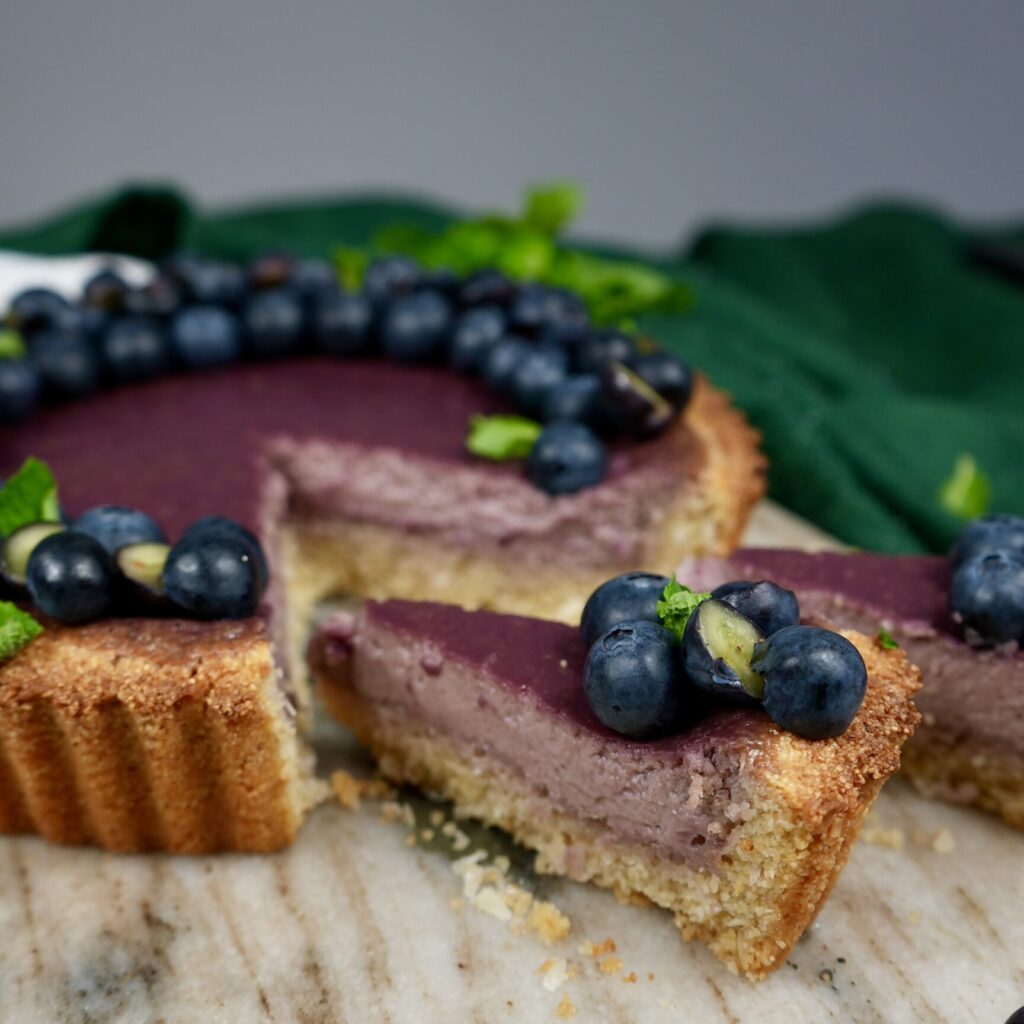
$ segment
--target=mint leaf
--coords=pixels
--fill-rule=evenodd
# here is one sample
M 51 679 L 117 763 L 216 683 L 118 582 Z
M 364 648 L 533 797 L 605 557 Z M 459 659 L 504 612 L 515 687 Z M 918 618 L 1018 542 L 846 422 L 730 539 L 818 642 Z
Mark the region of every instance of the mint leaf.
M 487 416 L 477 415 L 472 417 L 466 443 L 467 448 L 472 454 L 498 461 L 523 458 L 529 455 L 542 430 L 541 424 L 523 417 L 512 415 L 499 415 Z
M 19 359 L 23 357 L 25 353 L 25 346 L 22 337 L 17 331 L 11 330 L 0 330 L 0 359 Z
M 6 537 L 22 526 L 36 521 L 60 521 L 59 508 L 55 478 L 45 462 L 29 457 L 0 490 L 0 536 Z
M 656 610 L 664 628 L 670 632 L 677 642 L 681 640 L 688 620 L 700 603 L 710 598 L 710 592 L 695 592 L 688 587 L 679 583 L 674 575 L 663 591 L 663 598 L 657 603 Z
M 345 246 L 338 246 L 333 251 L 332 258 L 341 287 L 347 291 L 356 291 L 361 287 L 366 268 L 369 261 L 367 254 L 356 248 Z
M 574 182 L 557 182 L 532 188 L 526 192 L 523 219 L 526 224 L 550 235 L 557 234 L 576 218 L 583 207 L 584 195 L 582 187 Z
M 900 644 L 893 638 L 889 632 L 884 629 L 880 629 L 877 635 L 876 640 L 883 649 L 890 650 L 900 648 Z
M 963 454 L 956 461 L 952 474 L 940 489 L 938 497 L 942 506 L 953 515 L 963 520 L 972 520 L 988 513 L 991 503 L 991 485 L 987 477 L 979 468 L 974 458 L 969 454 Z
M 6 660 L 43 632 L 42 626 L 30 615 L 9 602 L 0 601 L 0 662 Z

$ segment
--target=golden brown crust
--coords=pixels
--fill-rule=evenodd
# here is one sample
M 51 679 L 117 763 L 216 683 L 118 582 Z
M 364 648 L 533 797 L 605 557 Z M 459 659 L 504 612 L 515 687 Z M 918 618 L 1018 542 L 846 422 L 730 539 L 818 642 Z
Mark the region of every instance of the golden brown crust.
M 118 851 L 161 850 L 194 853 L 221 850 L 259 851 L 277 849 L 291 842 L 316 793 L 278 686 L 263 626 L 259 621 L 204 623 L 176 620 L 107 620 L 78 628 L 48 623 L 45 633 L 0 667 L 0 832 L 35 832 L 55 842 L 98 845 Z
M 773 728 L 760 743 L 761 756 L 753 758 L 753 813 L 737 832 L 735 842 L 715 873 L 658 858 L 649 851 L 560 810 L 548 796 L 534 791 L 519 774 L 483 756 L 473 760 L 455 744 L 412 718 L 396 729 L 394 714 L 382 715 L 370 700 L 350 686 L 344 672 L 318 672 L 318 689 L 329 712 L 352 729 L 379 760 L 382 773 L 395 782 L 410 782 L 454 800 L 458 812 L 503 828 L 538 853 L 538 869 L 611 888 L 623 899 L 643 898 L 671 910 L 684 937 L 701 939 L 730 968 L 757 980 L 778 966 L 819 910 L 844 865 L 866 814 L 885 779 L 898 767 L 900 747 L 914 729 L 918 717 L 911 700 L 919 685 L 919 675 L 900 651 L 886 651 L 865 636 L 849 633 L 869 667 L 869 688 L 858 718 L 842 738 L 811 742 Z

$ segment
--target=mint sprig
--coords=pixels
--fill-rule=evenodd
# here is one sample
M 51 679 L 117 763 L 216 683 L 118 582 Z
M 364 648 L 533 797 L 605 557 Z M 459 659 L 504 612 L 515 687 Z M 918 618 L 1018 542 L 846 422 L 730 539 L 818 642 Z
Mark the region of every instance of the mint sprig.
M 33 617 L 10 602 L 0 601 L 0 662 L 7 660 L 43 632 L 43 628 Z
M 26 524 L 39 521 L 56 522 L 61 520 L 55 479 L 49 467 L 39 459 L 29 457 L 0 490 L 0 536 L 5 537 Z
M 0 359 L 21 359 L 25 354 L 25 346 L 24 341 L 19 332 L 12 330 L 5 329 L 0 331 Z
M 405 224 L 392 224 L 377 233 L 366 255 L 406 254 L 430 269 L 446 268 L 462 276 L 481 268 L 497 268 L 516 280 L 527 280 L 574 291 L 582 297 L 595 323 L 633 330 L 633 318 L 644 313 L 675 313 L 687 311 L 693 304 L 693 296 L 687 285 L 663 272 L 640 264 L 579 251 L 558 244 L 557 237 L 579 212 L 583 204 L 583 189 L 571 183 L 554 183 L 528 190 L 520 216 L 489 215 L 455 223 L 439 232 Z M 358 262 L 356 256 L 363 250 L 338 249 L 334 255 L 342 278 L 356 278 L 348 273 Z
M 900 645 L 886 629 L 880 629 L 877 635 L 876 640 L 881 647 L 886 650 L 899 649 Z
M 676 641 L 680 641 L 689 619 L 700 603 L 710 598 L 710 592 L 696 592 L 684 585 L 679 583 L 674 575 L 664 589 L 662 599 L 656 604 L 656 610 L 663 627 L 671 633 Z
M 490 416 L 476 415 L 471 418 L 465 447 L 472 453 L 481 457 L 497 461 L 524 458 L 530 454 L 542 430 L 542 424 L 521 416 L 509 415 L 494 415 Z
M 985 515 L 990 509 L 992 493 L 991 483 L 970 454 L 963 454 L 957 459 L 950 477 L 944 482 L 939 491 L 939 500 L 942 506 L 953 515 L 962 520 L 971 520 Z

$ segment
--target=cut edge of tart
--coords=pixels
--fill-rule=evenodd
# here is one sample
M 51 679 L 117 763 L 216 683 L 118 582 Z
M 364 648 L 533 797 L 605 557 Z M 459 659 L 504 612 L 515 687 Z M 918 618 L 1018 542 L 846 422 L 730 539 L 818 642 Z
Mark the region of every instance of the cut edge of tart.
M 72 628 L 44 620 L 45 632 L 0 666 L 0 833 L 36 833 L 51 841 L 73 845 L 92 844 L 123 853 L 156 850 L 184 853 L 273 851 L 292 842 L 308 810 L 324 796 L 324 785 L 312 776 L 312 755 L 296 732 L 293 707 L 260 619 L 204 622 L 180 619 L 110 619 Z
M 537 853 L 537 870 L 609 887 L 622 899 L 653 903 L 671 911 L 684 938 L 701 940 L 732 970 L 757 980 L 778 966 L 815 916 L 839 875 L 868 809 L 883 783 L 898 767 L 901 747 L 919 720 L 912 701 L 920 676 L 900 651 L 889 651 L 858 633 L 845 633 L 866 661 L 869 679 L 865 701 L 849 729 L 837 739 L 809 741 L 775 727 L 760 711 L 721 711 L 678 736 L 645 744 L 628 740 L 601 727 L 582 701 L 579 682 L 581 646 L 574 630 L 552 623 L 399 602 L 367 603 L 359 621 L 341 618 L 327 623 L 311 647 L 314 672 L 325 706 L 377 756 L 383 775 L 454 801 L 456 813 L 500 827 Z M 479 640 L 444 641 L 462 629 L 494 639 L 497 654 L 479 659 L 465 656 Z M 515 645 L 529 635 L 532 645 L 515 668 Z M 437 615 L 449 620 L 438 641 L 430 625 Z M 537 765 L 558 750 L 545 776 Z
M 276 563 L 270 598 L 277 613 L 284 612 L 274 627 L 302 696 L 307 671 L 304 659 L 310 621 L 317 603 L 341 595 L 433 601 L 575 624 L 591 591 L 617 572 L 675 565 L 686 554 L 727 554 L 734 549 L 757 502 L 765 495 L 766 460 L 759 448 L 760 435 L 724 393 L 697 374 L 692 398 L 685 412 L 660 441 L 659 465 L 669 464 L 677 471 L 667 486 L 659 479 L 659 490 L 644 494 L 641 480 L 629 480 L 629 496 L 614 496 L 615 480 L 604 483 L 606 510 L 618 514 L 617 501 L 630 514 L 629 535 L 641 539 L 624 545 L 618 557 L 608 555 L 610 526 L 577 506 L 597 492 L 553 498 L 536 494 L 539 514 L 558 507 L 561 533 L 572 532 L 575 558 L 567 565 L 543 533 L 544 557 L 536 557 L 527 548 L 528 536 L 495 536 L 492 545 L 473 551 L 446 534 L 442 523 L 404 531 L 387 522 L 372 522 L 355 509 L 348 515 L 288 514 L 310 489 L 307 468 L 284 465 L 295 446 L 288 441 L 269 457 L 274 469 L 264 488 L 262 534 Z M 311 470 L 334 455 L 336 467 L 346 478 L 389 460 L 391 453 L 329 445 L 309 453 Z M 601 554 L 589 563 L 581 550 L 596 529 L 603 536 L 591 548 Z M 406 480 L 410 496 L 430 489 L 429 483 Z M 475 481 L 478 470 L 473 466 L 447 471 Z M 403 470 L 430 475 L 428 462 Z M 451 476 L 453 489 L 463 482 Z

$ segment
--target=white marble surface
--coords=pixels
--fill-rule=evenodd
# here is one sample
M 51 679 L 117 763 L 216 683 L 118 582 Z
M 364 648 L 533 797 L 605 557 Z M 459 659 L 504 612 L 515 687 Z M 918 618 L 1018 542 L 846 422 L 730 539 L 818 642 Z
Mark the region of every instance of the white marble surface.
M 872 824 L 900 830 L 903 850 L 861 841 L 824 911 L 783 968 L 758 986 L 729 975 L 702 947 L 682 944 L 664 912 L 621 906 L 605 891 L 519 872 L 527 860 L 513 851 L 513 873 L 540 897 L 552 900 L 573 921 L 571 937 L 549 948 L 471 907 L 452 908 L 462 890 L 447 838 L 409 848 L 405 825 L 381 822 L 380 805 L 369 801 L 356 813 L 331 804 L 315 812 L 293 849 L 271 857 L 127 857 L 52 847 L 34 839 L 0 839 L 0 1022 L 78 1022 L 82 1024 L 231 1024 L 266 1021 L 313 1023 L 552 1022 L 564 994 L 578 1010 L 575 1022 L 805 1022 L 1000 1024 L 1024 1001 L 1024 836 L 982 815 L 924 801 L 898 780 L 885 787 Z M 751 540 L 827 542 L 778 509 L 759 512 Z M 606 976 L 578 945 L 613 937 L 623 967 Z M 319 741 L 328 764 L 362 761 L 339 730 L 327 727 Z M 557 956 L 577 965 L 579 974 L 553 992 L 544 988 L 538 966 Z M 474 834 L 472 848 L 503 849 L 501 836 Z M 426 825 L 427 804 L 416 802 L 420 825 Z

